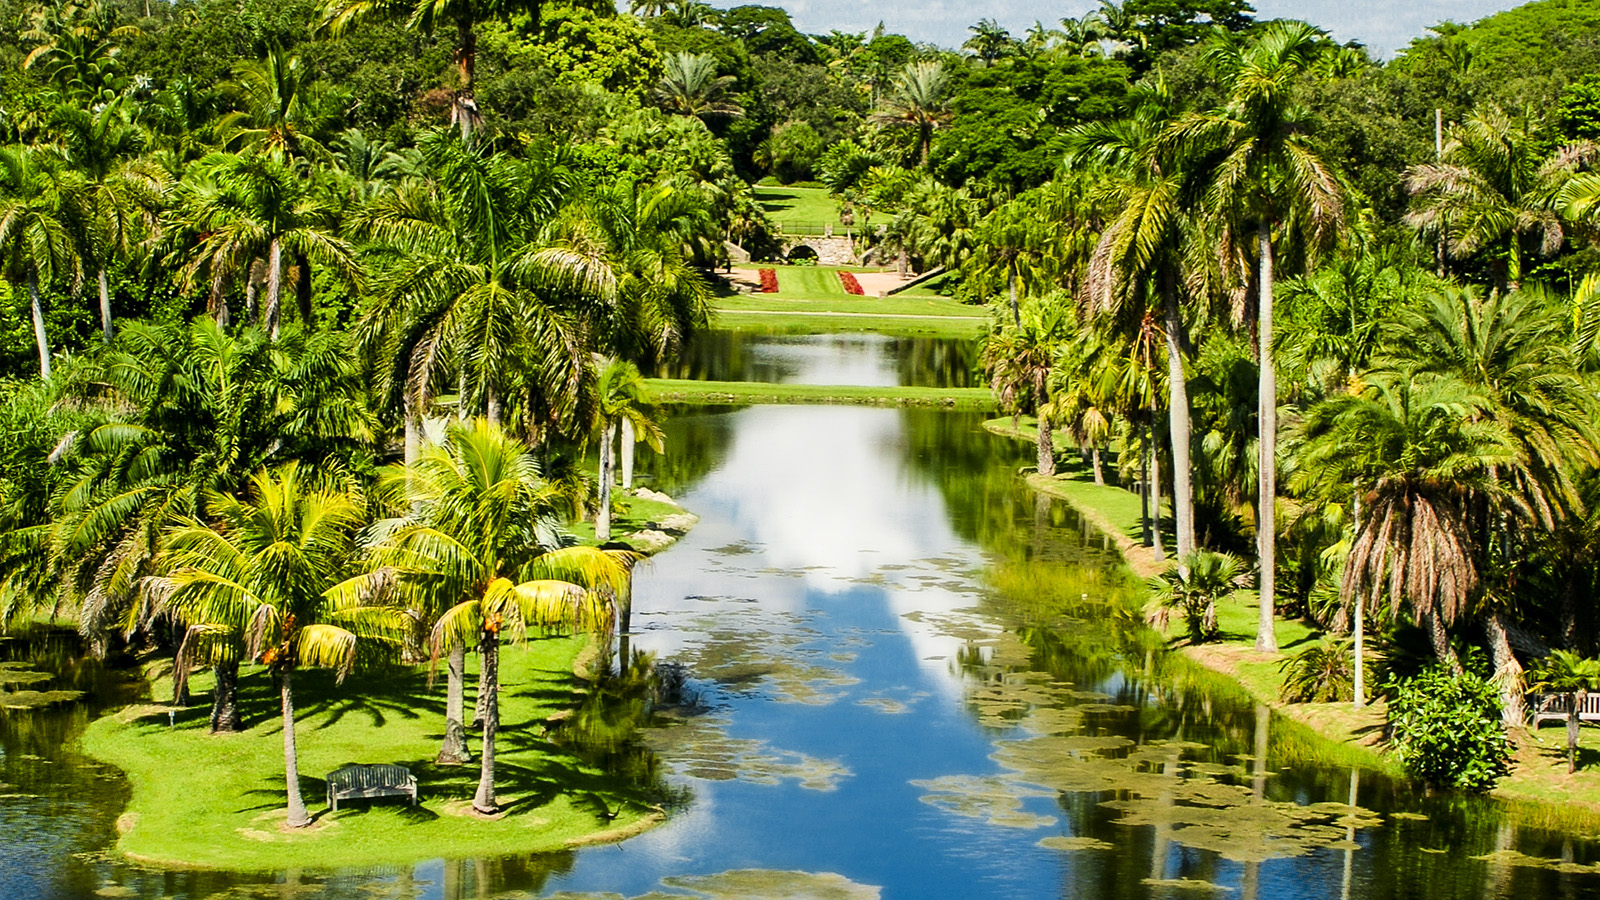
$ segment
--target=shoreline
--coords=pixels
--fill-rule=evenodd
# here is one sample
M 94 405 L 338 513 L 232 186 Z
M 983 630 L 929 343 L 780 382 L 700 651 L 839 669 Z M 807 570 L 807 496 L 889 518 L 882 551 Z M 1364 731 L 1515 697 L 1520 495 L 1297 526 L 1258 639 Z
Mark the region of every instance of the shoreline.
M 259 666 L 240 671 L 241 702 L 252 706 L 246 730 L 238 735 L 209 735 L 203 693 L 211 688 L 209 671 L 191 677 L 198 698 L 171 726 L 160 698 L 112 710 L 89 723 L 80 739 L 84 755 L 119 771 L 131 786 L 128 801 L 117 817 L 111 851 L 131 861 L 175 870 L 272 871 L 288 866 L 311 869 L 414 864 L 428 860 L 567 852 L 581 847 L 623 842 L 668 820 L 660 806 L 629 783 L 587 766 L 543 737 L 532 749 L 500 745 L 497 784 L 504 812 L 487 820 L 465 810 L 479 771 L 472 733 L 473 761 L 461 766 L 438 766 L 432 762 L 442 724 L 443 684 L 427 684 L 426 663 L 377 672 L 360 689 L 341 692 L 326 673 L 307 670 L 295 680 L 301 785 L 314 825 L 293 831 L 283 826 L 281 725 Z M 520 673 L 501 695 L 503 732 L 544 733 L 575 701 L 527 699 L 527 689 L 558 699 L 591 667 L 600 647 L 590 634 L 521 642 L 502 650 L 502 669 Z M 417 806 L 360 801 L 333 813 L 323 801 L 318 773 L 348 762 L 396 762 L 416 773 L 422 797 Z M 669 549 L 700 521 L 667 495 L 636 487 L 616 494 L 625 513 L 617 518 L 614 540 L 631 544 L 648 558 Z M 531 772 L 564 771 L 567 782 L 558 792 L 544 796 Z M 601 796 L 611 812 L 603 819 L 586 805 Z M 468 680 L 476 670 L 476 655 L 469 655 Z M 195 778 L 204 779 L 205 789 L 195 792 Z M 271 806 L 256 800 L 272 792 Z
M 1283 700 L 1278 692 L 1283 680 L 1276 667 L 1288 654 L 1258 654 L 1248 640 L 1224 640 L 1202 645 L 1171 647 L 1192 663 L 1233 682 L 1255 700 L 1364 761 L 1367 766 L 1395 777 L 1408 777 L 1382 743 L 1385 705 L 1379 698 L 1357 711 L 1349 700 L 1330 703 L 1296 703 Z M 1593 761 L 1570 776 L 1565 771 L 1565 731 L 1552 727 L 1540 732 L 1529 729 L 1511 735 L 1513 761 L 1511 771 L 1484 797 L 1521 807 L 1517 817 L 1600 834 L 1600 761 Z M 1111 540 L 1128 568 L 1142 579 L 1158 573 L 1171 564 L 1135 539 L 1124 515 L 1122 522 L 1106 508 L 1108 499 L 1137 507 L 1137 496 L 1119 487 L 1096 485 L 1069 472 L 1050 477 L 1032 473 L 1022 479 L 1033 490 L 1061 500 Z M 1218 611 L 1226 621 L 1230 612 L 1241 622 L 1254 622 L 1258 603 L 1252 591 L 1242 591 Z M 1303 623 L 1278 619 L 1279 647 L 1319 638 L 1323 633 Z M 985 429 L 1001 437 L 1033 443 L 1036 435 L 1025 416 L 1021 427 L 1013 427 L 1009 418 L 985 421 Z M 1589 728 L 1580 740 L 1579 755 L 1600 756 L 1600 729 Z

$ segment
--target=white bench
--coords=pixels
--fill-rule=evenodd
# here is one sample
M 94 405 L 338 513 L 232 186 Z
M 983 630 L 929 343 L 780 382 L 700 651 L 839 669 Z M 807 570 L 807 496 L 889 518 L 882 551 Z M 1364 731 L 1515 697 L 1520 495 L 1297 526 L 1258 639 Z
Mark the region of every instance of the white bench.
M 370 765 L 350 764 L 331 772 L 327 779 L 328 804 L 336 812 L 340 800 L 357 799 L 367 799 L 390 796 L 409 796 L 411 805 L 416 805 L 418 793 L 417 782 L 407 768 L 389 764 L 374 764 Z
M 1567 693 L 1534 693 L 1528 695 L 1529 707 L 1532 711 L 1533 726 L 1536 730 L 1544 720 L 1549 720 L 1566 723 L 1571 709 L 1571 695 Z M 1579 718 L 1581 722 L 1600 722 L 1600 693 L 1589 693 L 1585 697 L 1579 710 Z

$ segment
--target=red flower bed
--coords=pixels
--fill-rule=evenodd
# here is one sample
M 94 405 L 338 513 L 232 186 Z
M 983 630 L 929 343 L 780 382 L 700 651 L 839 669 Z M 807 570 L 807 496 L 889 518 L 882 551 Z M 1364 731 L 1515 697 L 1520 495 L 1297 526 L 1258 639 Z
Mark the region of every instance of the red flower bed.
M 860 296 L 864 294 L 863 289 L 858 280 L 853 273 L 846 271 L 839 271 L 839 276 L 844 288 L 848 294 Z
M 759 274 L 762 293 L 775 293 L 779 290 L 777 277 L 775 269 L 764 268 L 759 270 Z

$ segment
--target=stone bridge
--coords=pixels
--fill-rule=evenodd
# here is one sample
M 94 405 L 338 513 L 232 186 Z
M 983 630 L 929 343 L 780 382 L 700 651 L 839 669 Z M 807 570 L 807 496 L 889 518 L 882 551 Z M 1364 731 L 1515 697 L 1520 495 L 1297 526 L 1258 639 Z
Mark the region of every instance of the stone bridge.
M 785 258 L 791 260 L 806 258 L 814 258 L 822 265 L 835 266 L 858 265 L 862 262 L 856 252 L 852 238 L 847 235 L 834 235 L 830 233 L 823 235 L 788 235 L 781 239 Z

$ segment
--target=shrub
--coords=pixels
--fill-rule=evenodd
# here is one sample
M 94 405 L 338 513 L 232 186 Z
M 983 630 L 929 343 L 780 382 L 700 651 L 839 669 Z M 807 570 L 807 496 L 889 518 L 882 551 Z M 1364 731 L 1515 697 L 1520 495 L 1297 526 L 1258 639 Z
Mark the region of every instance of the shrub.
M 1388 711 L 1391 742 L 1406 770 L 1429 783 L 1475 791 L 1488 791 L 1508 769 L 1509 746 L 1500 722 L 1500 704 L 1495 688 L 1482 676 L 1470 671 L 1456 676 L 1444 667 L 1434 666 L 1411 678 L 1395 683 Z
M 763 268 L 759 270 L 759 274 L 762 293 L 775 293 L 779 290 L 777 277 L 775 269 L 767 268 Z
M 1281 662 L 1279 668 L 1284 675 L 1284 682 L 1281 692 L 1283 699 L 1290 702 L 1333 702 L 1353 699 L 1354 669 L 1353 642 L 1347 638 L 1328 638 Z
M 1158 626 L 1164 627 L 1173 610 L 1180 612 L 1185 616 L 1191 645 L 1216 639 L 1218 631 L 1214 604 L 1234 591 L 1250 584 L 1250 574 L 1242 560 L 1231 554 L 1197 550 L 1180 559 L 1178 566 L 1149 581 L 1150 587 L 1159 607 L 1156 617 Z
M 865 293 L 857 278 L 853 273 L 846 271 L 840 271 L 838 274 L 845 290 L 847 294 L 859 296 Z

